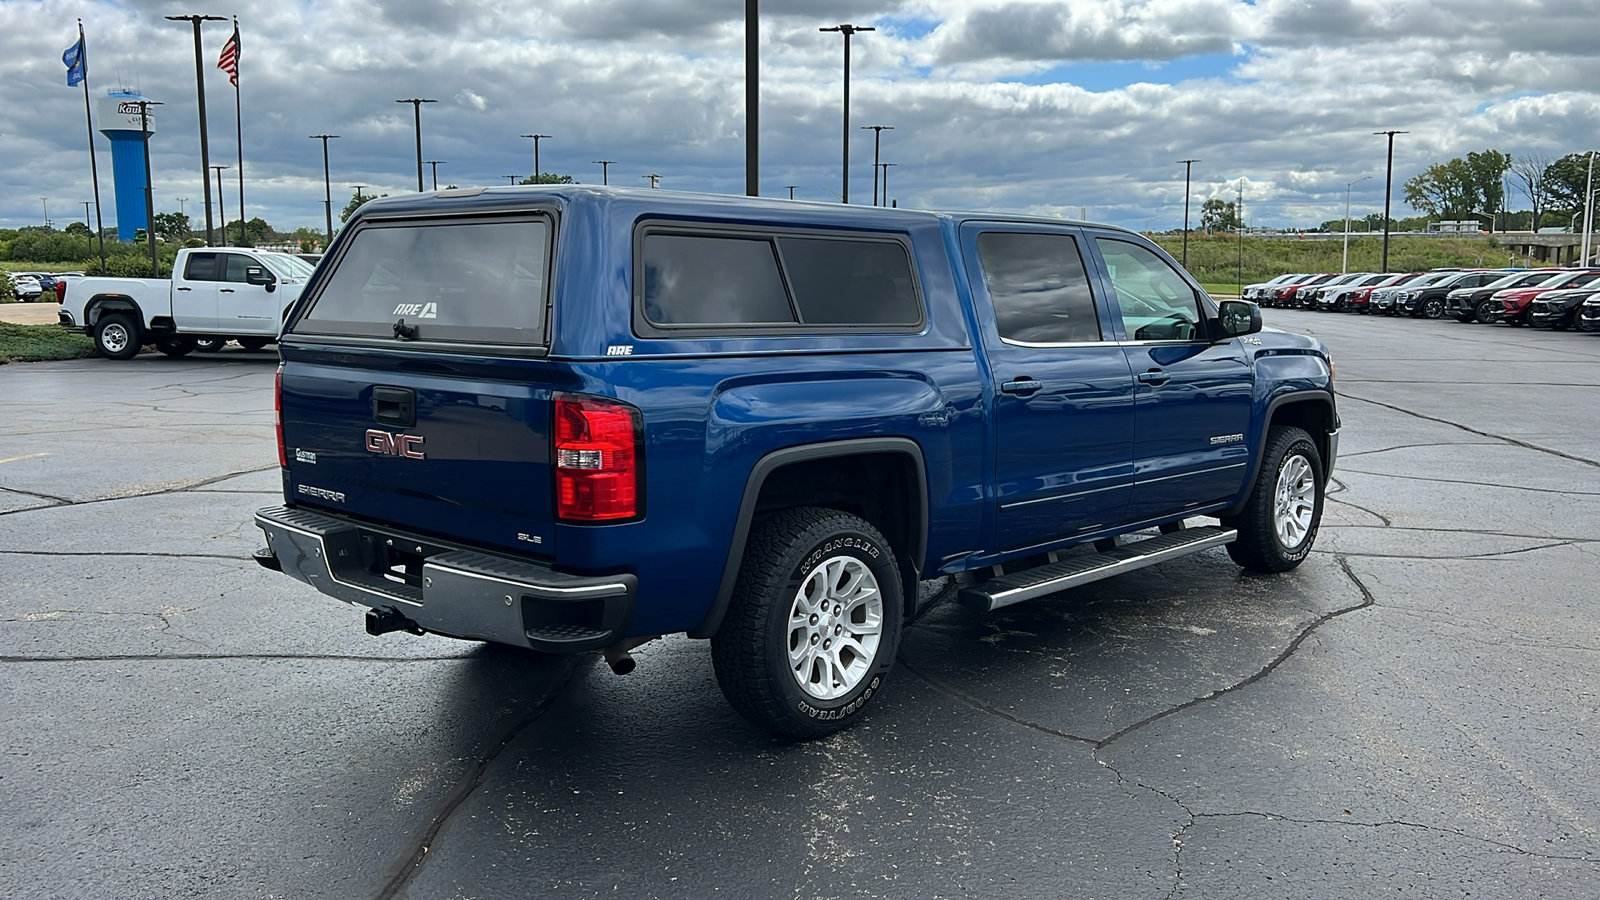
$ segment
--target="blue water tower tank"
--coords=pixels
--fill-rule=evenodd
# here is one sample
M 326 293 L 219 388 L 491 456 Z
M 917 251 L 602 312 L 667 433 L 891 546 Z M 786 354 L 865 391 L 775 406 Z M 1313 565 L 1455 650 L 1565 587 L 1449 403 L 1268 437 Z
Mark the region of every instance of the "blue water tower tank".
M 140 102 L 149 100 L 135 90 L 114 89 L 98 102 L 98 117 L 102 132 L 111 142 L 112 151 L 116 224 L 119 241 L 130 242 L 138 230 L 148 229 L 144 196 L 146 172 L 142 139 Z M 155 132 L 155 108 L 149 107 L 145 118 L 150 134 Z

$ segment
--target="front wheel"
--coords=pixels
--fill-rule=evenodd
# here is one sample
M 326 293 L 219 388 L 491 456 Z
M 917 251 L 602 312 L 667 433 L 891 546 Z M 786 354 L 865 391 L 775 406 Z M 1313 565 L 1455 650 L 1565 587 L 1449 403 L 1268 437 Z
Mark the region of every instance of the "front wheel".
M 712 642 L 712 658 L 720 687 L 732 707 L 747 720 L 780 736 L 801 740 L 822 737 L 851 724 L 873 695 L 879 691 L 895 659 L 903 615 L 903 588 L 890 544 L 870 523 L 847 513 L 825 508 L 797 508 L 770 515 L 752 527 L 730 606 Z
M 1497 305 L 1488 299 L 1478 301 L 1474 308 L 1474 318 L 1478 323 L 1485 324 L 1489 324 L 1493 321 L 1491 317 Z
M 94 337 L 96 347 L 101 354 L 107 358 L 117 360 L 128 360 L 139 354 L 142 344 L 139 324 L 129 315 L 117 313 L 101 317 L 95 326 Z
M 267 338 L 238 338 L 238 342 L 244 350 L 253 352 L 262 350 L 269 342 Z
M 1430 298 L 1422 302 L 1418 310 L 1419 317 L 1430 319 L 1439 319 L 1444 315 L 1445 305 L 1443 298 Z
M 1316 537 L 1323 509 L 1325 480 L 1319 451 L 1308 433 L 1297 427 L 1279 426 L 1271 429 L 1250 497 L 1240 515 L 1223 520 L 1224 526 L 1237 529 L 1239 537 L 1227 547 L 1231 559 L 1247 570 L 1258 572 L 1283 572 L 1297 567 L 1308 555 Z
M 215 353 L 220 351 L 228 341 L 224 338 L 207 336 L 196 339 L 194 348 L 197 352 L 204 353 Z

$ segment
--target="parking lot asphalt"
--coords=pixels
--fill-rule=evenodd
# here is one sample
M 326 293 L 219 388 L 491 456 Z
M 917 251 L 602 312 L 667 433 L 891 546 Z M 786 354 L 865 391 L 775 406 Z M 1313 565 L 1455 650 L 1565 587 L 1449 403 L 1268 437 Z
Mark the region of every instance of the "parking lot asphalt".
M 982 616 L 940 598 L 909 628 L 889 686 L 860 725 L 814 744 L 779 743 L 744 723 L 721 700 L 705 643 L 672 637 L 640 648 L 636 673 L 619 679 L 593 657 L 556 661 L 434 637 L 366 636 L 359 613 L 248 561 L 260 541 L 249 514 L 279 499 L 272 430 L 270 353 L 0 366 L 0 895 L 24 897 L 1101 897 L 1600 896 L 1600 782 L 1593 777 L 1600 647 L 1600 439 L 1592 415 L 1600 388 L 1600 335 L 1267 310 L 1268 324 L 1321 336 L 1337 359 L 1344 437 L 1316 553 L 1286 576 L 1245 576 L 1218 550 Z

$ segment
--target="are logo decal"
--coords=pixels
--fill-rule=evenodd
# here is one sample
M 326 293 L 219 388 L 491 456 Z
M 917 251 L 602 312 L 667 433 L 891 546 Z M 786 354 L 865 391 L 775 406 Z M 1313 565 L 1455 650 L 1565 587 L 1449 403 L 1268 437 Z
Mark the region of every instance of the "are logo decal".
M 424 319 L 437 319 L 437 303 L 433 302 L 422 304 L 398 304 L 391 315 L 398 316 L 413 316 Z

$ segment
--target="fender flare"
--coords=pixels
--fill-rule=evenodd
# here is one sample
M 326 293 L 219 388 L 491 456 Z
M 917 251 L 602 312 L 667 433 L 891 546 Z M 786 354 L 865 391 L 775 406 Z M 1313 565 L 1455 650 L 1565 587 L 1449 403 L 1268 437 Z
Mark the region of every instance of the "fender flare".
M 1249 501 L 1265 451 L 1273 415 L 1281 406 L 1296 402 L 1318 402 L 1325 405 L 1330 419 L 1337 426 L 1337 414 L 1332 392 L 1324 389 L 1307 389 L 1285 393 L 1269 401 L 1263 419 L 1262 427 L 1247 472 L 1241 497 L 1234 503 L 1214 515 L 1222 518 L 1238 515 Z M 1325 471 L 1325 477 L 1332 472 Z M 1328 464 L 1324 461 L 1325 470 Z
M 772 473 L 787 465 L 821 459 L 868 455 L 894 454 L 910 458 L 915 470 L 917 511 L 911 535 L 910 566 L 901 565 L 902 573 L 917 570 L 926 552 L 928 525 L 928 493 L 926 467 L 921 447 L 912 439 L 901 437 L 875 437 L 833 441 L 784 448 L 770 452 L 757 461 L 749 474 L 739 508 L 720 585 L 710 610 L 702 621 L 687 633 L 690 638 L 703 639 L 712 637 L 718 629 L 730 603 L 758 501 L 765 482 Z M 903 588 L 914 593 L 914 584 Z
M 117 294 L 97 294 L 89 299 L 84 306 L 83 324 L 87 332 L 92 334 L 94 326 L 101 316 L 102 310 L 109 308 L 115 311 L 123 311 L 124 307 L 135 314 L 141 331 L 149 330 L 142 309 L 136 300 L 129 296 Z

